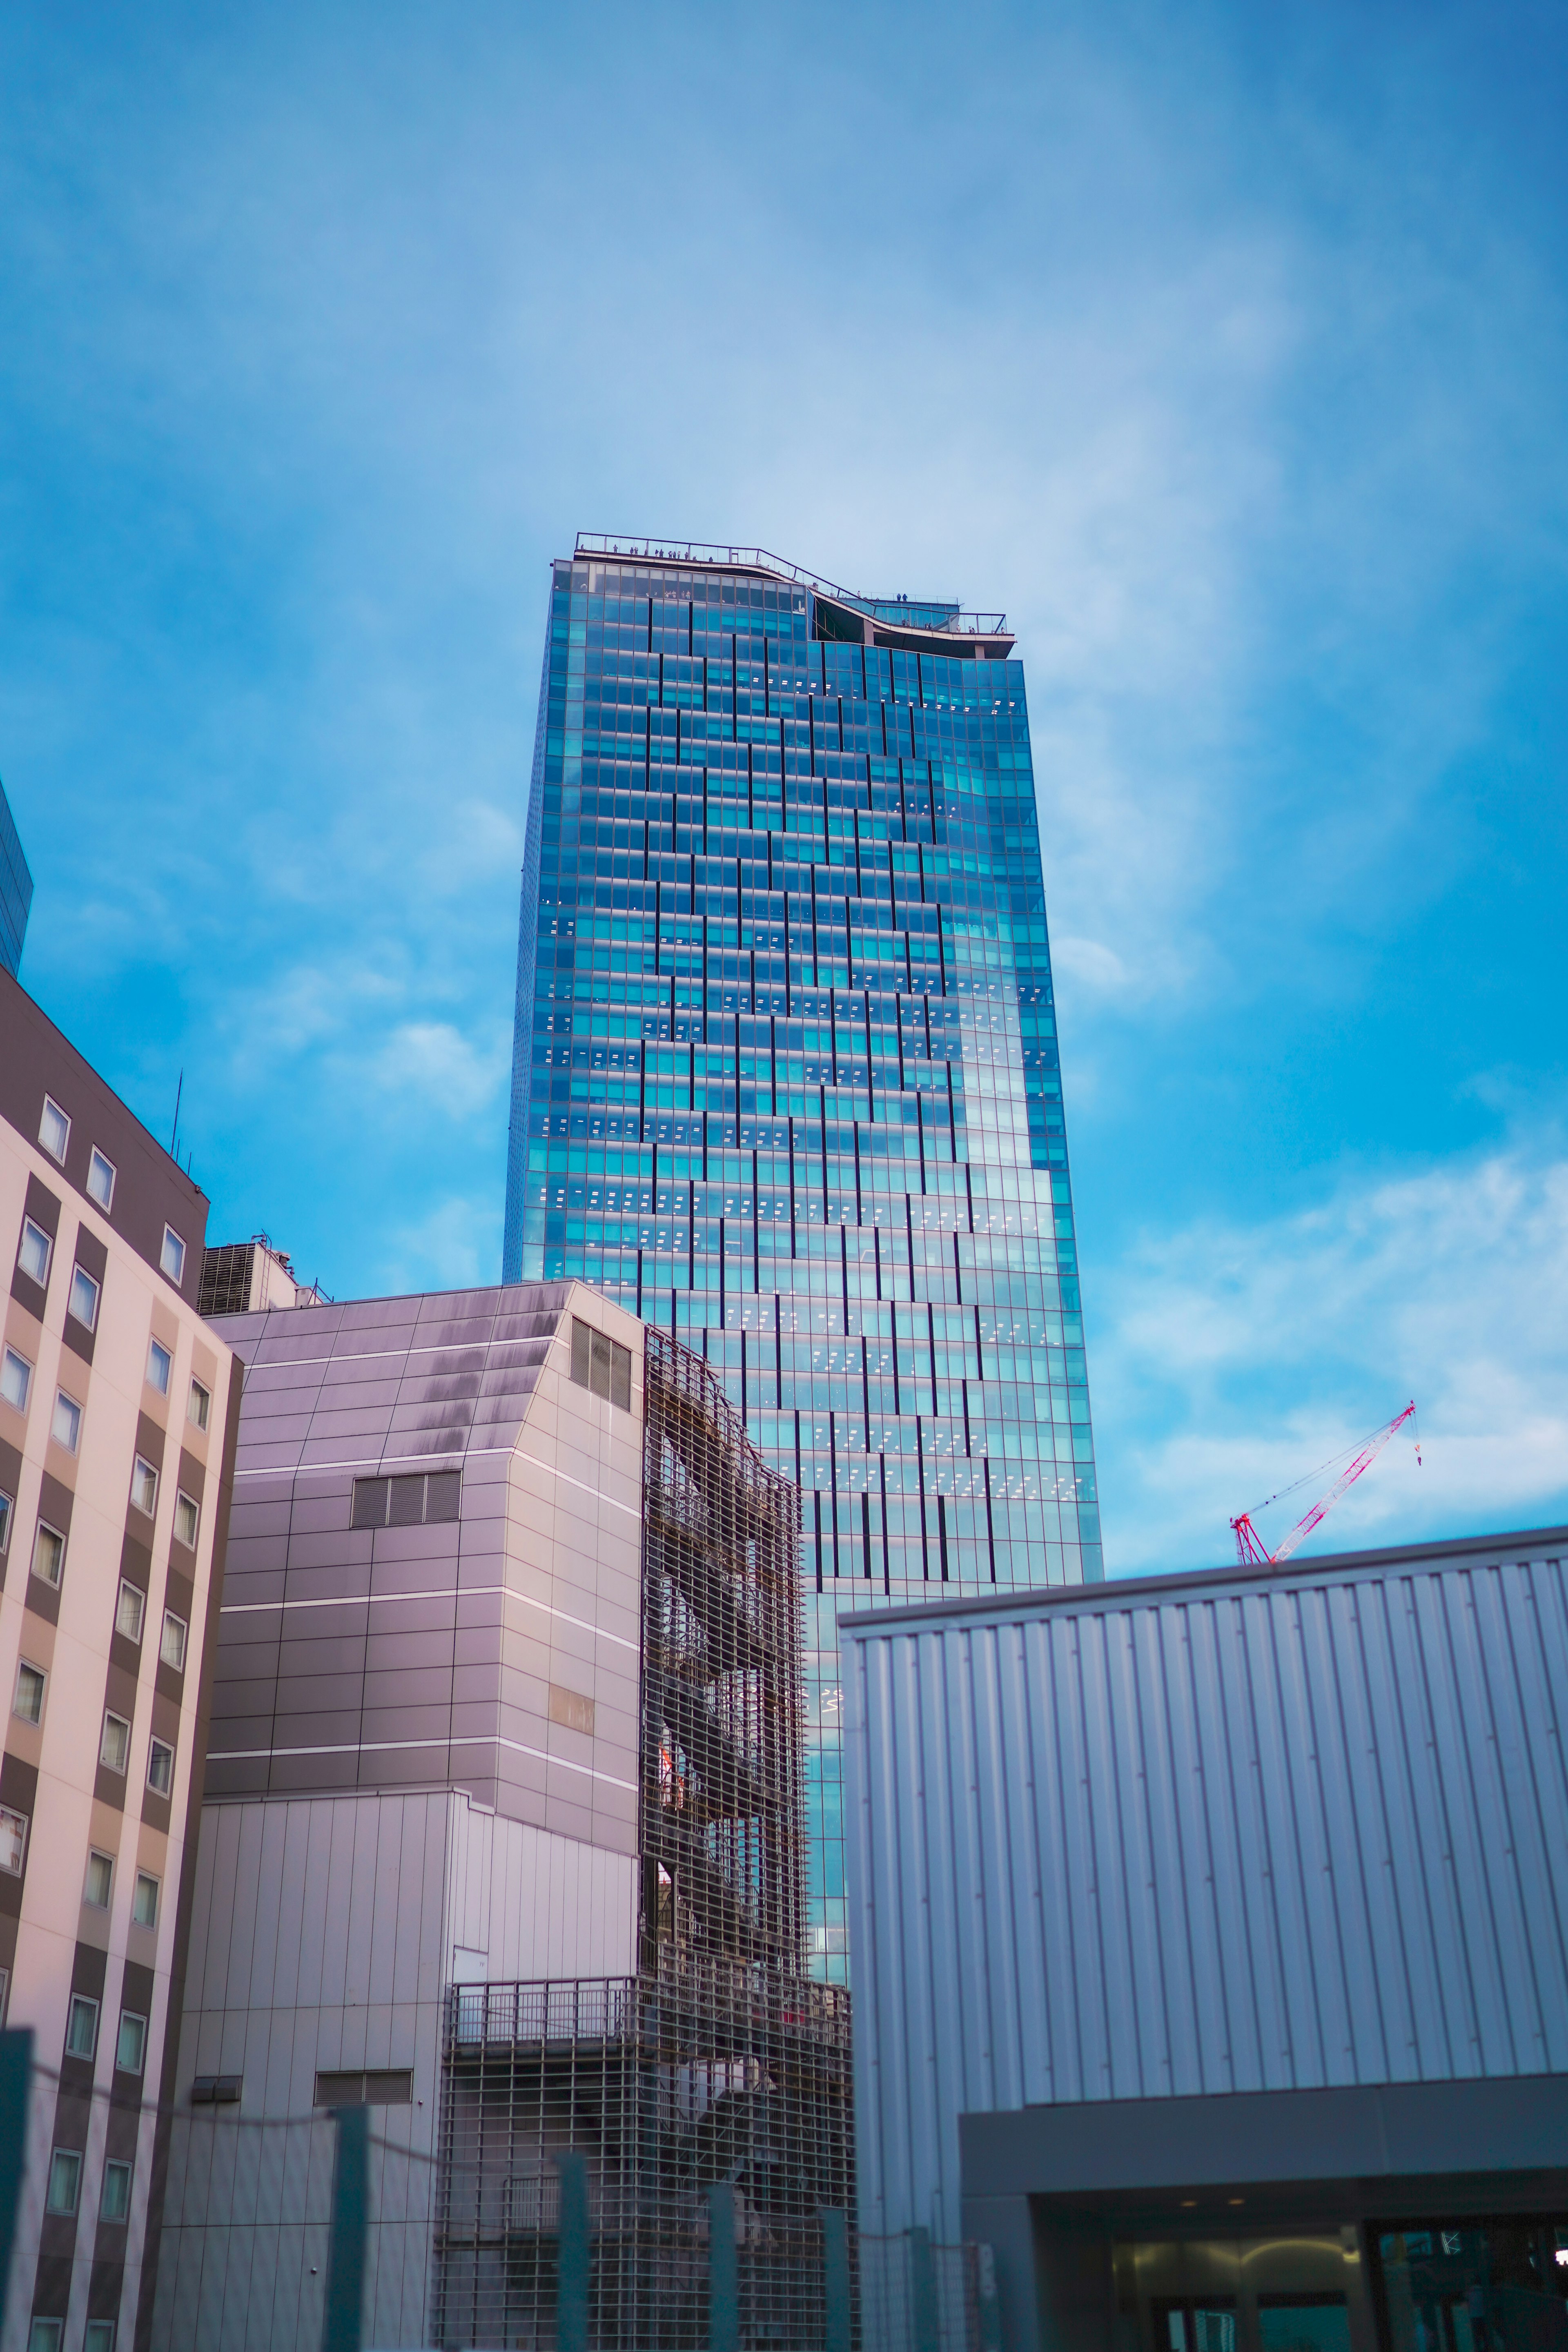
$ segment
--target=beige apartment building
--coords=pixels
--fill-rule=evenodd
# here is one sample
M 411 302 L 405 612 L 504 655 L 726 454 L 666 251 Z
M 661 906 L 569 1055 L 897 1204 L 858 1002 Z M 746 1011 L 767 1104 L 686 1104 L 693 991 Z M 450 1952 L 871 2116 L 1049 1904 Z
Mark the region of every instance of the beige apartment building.
M 34 2034 L 27 2163 L 2 2340 L 35 2352 L 130 2352 L 137 2336 L 149 2228 L 156 2234 L 174 2049 L 167 2020 L 178 2014 L 241 1368 L 196 1312 L 208 1202 L 8 973 L 0 971 L 0 1237 L 13 1260 L 0 1352 L 0 1697 L 5 1706 L 0 1784 L 0 2023 Z

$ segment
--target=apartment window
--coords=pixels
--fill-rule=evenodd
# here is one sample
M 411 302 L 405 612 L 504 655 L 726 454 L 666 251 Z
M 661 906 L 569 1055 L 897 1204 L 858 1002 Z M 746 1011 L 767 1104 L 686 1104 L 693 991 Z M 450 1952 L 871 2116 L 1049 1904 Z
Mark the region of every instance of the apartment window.
M 150 1343 L 146 1376 L 147 1383 L 161 1394 L 168 1395 L 172 1372 L 172 1353 L 153 1338 Z
M 132 2169 L 131 2161 L 110 2159 L 106 2165 L 100 2208 L 100 2219 L 113 2222 L 122 2222 L 128 2219 Z M 91 2352 L 90 2342 L 91 2327 L 95 2325 L 109 2328 L 110 2332 L 104 2352 L 111 2352 L 112 2337 L 112 2322 L 89 2323 L 88 2352 Z
M 571 1377 L 574 1382 L 624 1409 L 630 1410 L 631 1354 L 628 1349 L 574 1318 L 572 1334 Z
M 58 1392 L 51 1425 L 51 1436 L 66 1452 L 74 1454 L 79 1447 L 82 1414 L 80 1405 L 61 1390 Z
M 110 1907 L 112 1888 L 113 1864 L 112 1856 L 96 1850 L 89 1850 L 83 1900 L 92 1907 L 106 1910 Z
M 389 1477 L 361 1478 L 353 1481 L 352 1525 L 355 1529 L 395 1528 L 456 1522 L 459 1517 L 460 1473 L 454 1471 Z
M 133 1897 L 132 1918 L 135 1925 L 152 1929 L 156 1925 L 159 1896 L 159 1881 L 148 1872 L 138 1872 Z
M 182 1282 L 185 1259 L 185 1244 L 172 1227 L 165 1224 L 161 1253 L 161 1269 L 176 1286 Z
M 101 2318 L 89 2321 L 84 2333 L 83 2352 L 113 2352 L 115 2337 L 115 2323 L 112 2319 Z M 107 2175 L 104 2191 L 107 2195 Z
M 14 1507 L 14 1497 L 0 1490 L 0 1557 L 8 1549 L 8 1539 Z
M 6 2023 L 8 2006 L 9 1973 L 7 1969 L 0 1968 L 0 2030 L 4 2029 Z
M 47 1676 L 44 1671 L 24 1660 L 19 1663 L 12 1713 L 22 1721 L 36 1726 L 41 1723 Z
M 147 1779 L 149 1787 L 156 1793 L 166 1797 L 171 1793 L 174 1765 L 174 1748 L 168 1744 L 154 1738 L 150 1742 Z
M 122 1580 L 120 1585 L 115 1614 L 115 1631 L 133 1643 L 140 1644 L 142 1635 L 145 1609 L 145 1597 L 142 1591 L 128 1580 Z
M 47 2209 L 51 2214 L 72 2215 L 77 2210 L 82 2160 L 79 2151 L 57 2148 L 52 2155 L 47 2184 Z
M 10 1874 L 21 1874 L 25 1862 L 28 1816 L 7 1807 L 0 1806 L 0 1870 Z
M 68 2054 L 91 2060 L 96 2051 L 99 2015 L 99 2002 L 85 1995 L 76 1994 L 71 1997 L 65 2046 Z
M 132 1503 L 141 1511 L 151 1517 L 155 1512 L 159 1475 L 154 1467 L 138 1454 L 134 1459 L 131 1495 Z
M 25 1218 L 17 1260 L 20 1270 L 39 1286 L 47 1285 L 51 1259 L 53 1244 L 48 1234 L 30 1218 Z
M 12 1348 L 6 1346 L 0 1366 L 0 1396 L 18 1412 L 26 1412 L 29 1394 L 32 1373 L 32 1365 Z
M 121 2012 L 116 2048 L 116 2066 L 119 2071 L 137 2074 L 142 2072 L 145 2052 L 147 2021 L 144 2016 L 126 2011 Z
M 174 1513 L 174 1532 L 175 1540 L 188 1549 L 195 1549 L 199 1523 L 199 1507 L 196 1502 L 182 1491 L 178 1491 Z
M 111 1208 L 117 1171 L 114 1165 L 96 1145 L 92 1150 L 87 1184 L 88 1194 L 107 1213 Z
M 68 1148 L 71 1123 L 69 1118 L 51 1097 L 46 1095 L 39 1131 L 39 1140 L 44 1149 L 58 1162 L 63 1164 Z
M 174 1672 L 184 1674 L 189 1633 L 186 1622 L 173 1612 L 166 1612 L 164 1615 L 160 1651 L 162 1661 Z
M 90 1331 L 95 1330 L 100 1303 L 100 1291 L 99 1283 L 79 1264 L 74 1266 L 68 1301 L 69 1313 Z
M 64 1534 L 41 1520 L 37 1529 L 30 1573 L 43 1582 L 58 1590 L 62 1580 L 66 1544 Z
M 64 2321 L 58 2317 L 37 2315 L 31 2319 L 27 2342 L 27 2352 L 60 2352 Z
M 187 1418 L 195 1427 L 204 1432 L 208 1429 L 211 1400 L 209 1391 L 199 1381 L 192 1380 L 187 1409 Z
M 130 1724 L 111 1712 L 105 1713 L 100 1741 L 100 1764 L 118 1774 L 123 1775 L 127 1771 L 130 1742 Z

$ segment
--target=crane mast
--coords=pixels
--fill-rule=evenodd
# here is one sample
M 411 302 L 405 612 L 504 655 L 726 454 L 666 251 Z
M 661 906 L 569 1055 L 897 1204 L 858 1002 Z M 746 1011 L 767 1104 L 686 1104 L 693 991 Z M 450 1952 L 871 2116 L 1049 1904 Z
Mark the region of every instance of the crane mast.
M 1412 1400 L 1401 1412 L 1366 1440 L 1328 1490 L 1320 1497 L 1272 1553 L 1268 1551 L 1247 1512 L 1229 1521 L 1236 1538 L 1239 1565 L 1279 1565 L 1291 1554 L 1375 1459 L 1386 1444 L 1415 1414 L 1415 1405 Z M 1421 1452 L 1416 1439 L 1416 1459 L 1419 1465 Z

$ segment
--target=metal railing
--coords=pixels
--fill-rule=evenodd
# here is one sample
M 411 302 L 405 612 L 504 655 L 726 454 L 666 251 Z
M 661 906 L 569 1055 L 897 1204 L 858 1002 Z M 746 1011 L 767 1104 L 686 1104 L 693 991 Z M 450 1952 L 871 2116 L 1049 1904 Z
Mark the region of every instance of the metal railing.
M 761 572 L 831 597 L 858 610 L 868 610 L 885 626 L 907 626 L 921 634 L 993 635 L 1006 633 L 1005 614 L 969 613 L 956 607 L 945 623 L 899 621 L 885 611 L 895 600 L 847 589 L 762 548 L 579 531 L 575 543 L 576 555 L 709 566 L 749 572 Z M 925 604 L 941 600 L 920 600 Z

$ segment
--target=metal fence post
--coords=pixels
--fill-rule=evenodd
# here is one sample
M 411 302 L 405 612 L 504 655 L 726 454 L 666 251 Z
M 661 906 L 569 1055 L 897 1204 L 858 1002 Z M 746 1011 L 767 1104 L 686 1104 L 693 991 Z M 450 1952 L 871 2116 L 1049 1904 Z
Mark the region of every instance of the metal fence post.
M 976 2286 L 979 2325 L 980 2352 L 1001 2352 L 1002 2339 L 1000 2306 L 994 2249 L 989 2243 L 982 2242 L 976 2246 Z
M 936 2263 L 930 2230 L 918 2226 L 910 2229 L 910 2277 L 912 2326 L 911 2333 L 914 2352 L 939 2352 L 942 2332 L 938 2296 Z
M 556 2331 L 557 2352 L 587 2352 L 590 2254 L 590 2228 L 586 2158 L 579 2153 L 562 2153 L 553 2159 L 560 2179 Z
M 0 2032 L 0 2321 L 4 2315 L 26 2158 L 27 2102 L 33 2052 L 32 2029 L 24 2028 Z
M 734 2189 L 729 2183 L 713 2183 L 709 2189 L 709 2352 L 739 2352 L 739 2289 Z
M 841 2209 L 822 2209 L 820 2212 L 824 2253 L 825 2352 L 851 2352 L 851 2292 L 847 2212 Z
M 337 2130 L 328 2269 L 322 2323 L 322 2352 L 361 2352 L 368 2200 L 368 2107 L 360 2105 L 334 2110 Z

